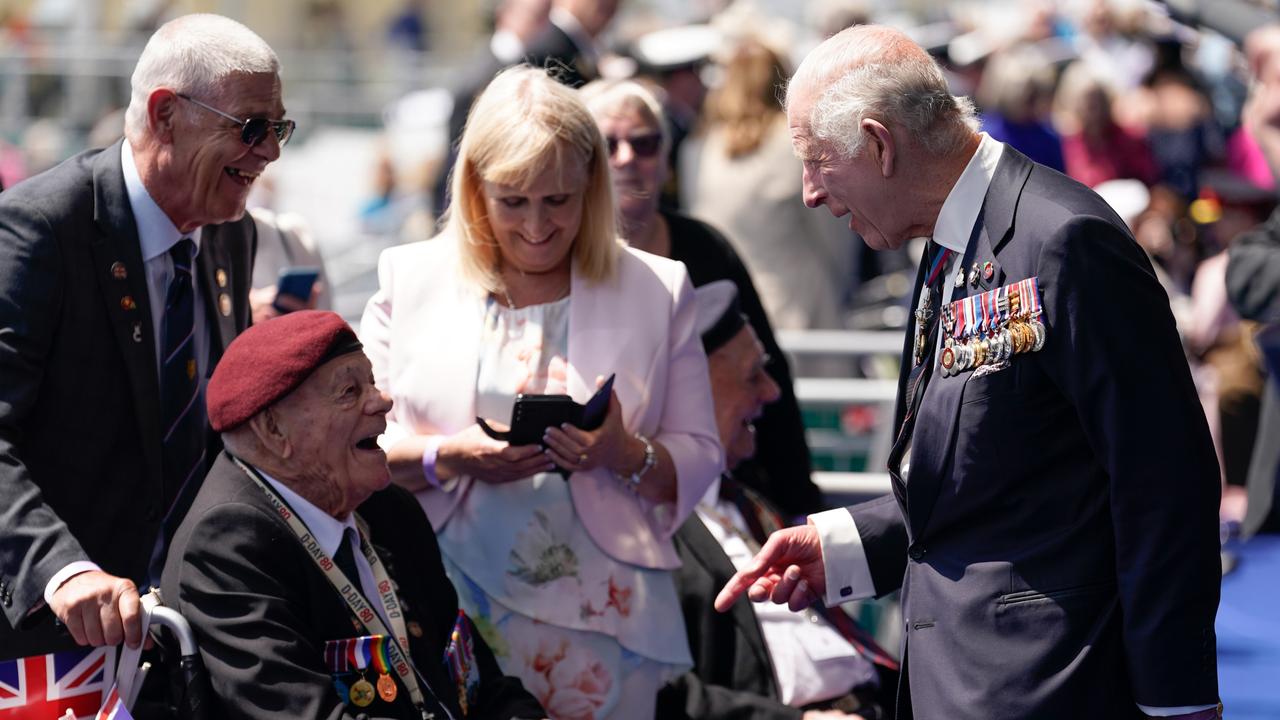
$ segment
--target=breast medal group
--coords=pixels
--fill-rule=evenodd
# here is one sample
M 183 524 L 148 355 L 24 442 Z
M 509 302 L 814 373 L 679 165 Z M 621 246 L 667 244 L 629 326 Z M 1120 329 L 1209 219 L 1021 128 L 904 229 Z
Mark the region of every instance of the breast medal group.
M 325 647 L 325 660 L 337 691 L 341 699 L 360 707 L 367 707 L 378 698 L 392 704 L 398 696 L 398 688 L 390 674 L 391 664 L 387 652 L 387 638 L 381 634 L 362 637 L 328 641 Z M 370 682 L 368 672 L 371 667 L 378 674 L 376 686 Z
M 1046 329 L 1040 318 L 1042 312 L 1037 277 L 1031 278 L 952 302 L 943 307 L 941 320 L 944 332 L 944 344 L 939 359 L 939 368 L 943 376 L 951 376 L 986 365 L 996 365 L 1007 362 L 1013 355 L 1041 351 L 1046 339 Z

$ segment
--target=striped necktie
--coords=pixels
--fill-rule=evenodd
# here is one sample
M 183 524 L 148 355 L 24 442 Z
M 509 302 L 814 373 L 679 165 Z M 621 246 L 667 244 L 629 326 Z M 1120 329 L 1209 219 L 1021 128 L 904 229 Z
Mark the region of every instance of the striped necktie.
M 162 345 L 160 384 L 162 406 L 164 496 L 166 503 L 166 530 L 179 499 L 188 495 L 188 488 L 200 479 L 205 463 L 206 412 L 200 397 L 200 385 L 194 338 L 195 303 L 193 277 L 195 246 L 190 238 L 182 238 L 169 251 L 173 266 L 173 276 L 167 291 L 161 334 Z

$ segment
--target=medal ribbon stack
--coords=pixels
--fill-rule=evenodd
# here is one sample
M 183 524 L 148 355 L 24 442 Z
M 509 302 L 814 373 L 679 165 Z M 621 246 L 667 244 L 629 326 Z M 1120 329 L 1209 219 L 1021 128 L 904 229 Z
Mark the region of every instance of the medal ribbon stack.
M 479 670 L 474 657 L 474 646 L 469 624 L 464 611 L 459 609 L 457 619 L 451 633 L 450 642 L 444 654 L 444 660 L 455 683 L 459 704 L 465 716 L 468 712 L 469 704 L 479 685 Z
M 337 640 L 328 642 L 325 649 L 326 660 L 330 673 L 336 678 L 355 673 L 360 676 L 349 688 L 339 679 L 335 679 L 335 685 L 340 695 L 359 707 L 368 707 L 377 696 L 387 703 L 393 703 L 398 695 L 398 689 L 390 673 L 392 667 L 387 653 L 386 636 L 374 635 L 355 638 Z M 376 689 L 368 680 L 367 670 L 370 666 L 379 674 Z
M 1037 276 L 952 302 L 941 310 L 945 344 L 938 362 L 943 376 L 952 376 L 987 365 L 999 365 L 1007 362 L 1014 355 L 1041 351 L 1046 339 L 1046 329 L 1040 318 L 1042 313 Z

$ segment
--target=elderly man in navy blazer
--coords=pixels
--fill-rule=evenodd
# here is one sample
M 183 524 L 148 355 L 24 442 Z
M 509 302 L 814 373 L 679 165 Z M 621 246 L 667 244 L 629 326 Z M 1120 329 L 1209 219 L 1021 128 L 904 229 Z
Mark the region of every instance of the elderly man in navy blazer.
M 42 653 L 72 645 L 55 620 L 81 645 L 137 645 L 142 639 L 137 584 L 157 579 L 164 538 L 173 530 L 220 447 L 203 414 L 202 387 L 230 341 L 250 323 L 248 295 L 256 238 L 253 221 L 242 216 L 255 179 L 280 153 L 295 125 L 285 117 L 277 55 L 258 35 L 234 20 L 214 15 L 189 15 L 167 22 L 150 38 L 135 67 L 123 140 L 103 149 L 86 151 L 3 192 L 0 202 L 0 557 L 0 659 Z
M 820 598 L 835 603 L 902 590 L 905 639 L 898 717 L 991 720 L 1219 716 L 1214 621 L 1219 594 L 1218 467 L 1167 302 L 1148 261 L 1119 218 L 1090 190 L 978 132 L 969 101 L 951 96 L 935 62 L 897 30 L 861 25 L 830 38 L 806 58 L 787 90 L 787 112 L 796 150 L 803 161 L 805 203 L 851 217 L 850 224 L 873 249 L 899 248 L 910 238 L 929 237 L 913 301 L 914 321 L 905 343 L 890 469 L 894 494 L 865 504 L 811 516 L 806 526 L 779 531 L 723 589 L 716 606 L 725 610 L 740 593 L 800 608 Z

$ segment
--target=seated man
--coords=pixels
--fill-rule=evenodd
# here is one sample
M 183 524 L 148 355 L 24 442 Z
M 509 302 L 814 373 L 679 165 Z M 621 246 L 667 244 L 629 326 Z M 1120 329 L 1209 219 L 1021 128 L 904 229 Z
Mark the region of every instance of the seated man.
M 754 420 L 780 390 L 765 370 L 767 357 L 751 326 L 744 321 L 732 283 L 720 280 L 697 289 L 699 327 L 708 359 L 717 423 L 729 470 L 674 536 L 682 564 L 676 577 L 695 667 L 662 690 L 658 702 L 658 718 L 775 718 L 779 719 L 858 718 L 878 720 L 892 716 L 892 694 L 898 665 L 840 610 L 829 611 L 818 606 L 805 613 L 792 613 L 783 606 L 754 605 L 741 597 L 728 614 L 714 612 L 713 598 L 737 567 L 749 562 L 769 533 L 782 526 L 781 516 L 763 498 L 732 478 L 732 468 L 755 453 Z
M 517 680 L 503 676 L 489 648 L 457 604 L 455 592 L 445 575 L 432 529 L 413 496 L 389 484 L 385 455 L 376 444 L 392 402 L 373 385 L 371 366 L 350 326 L 332 312 L 300 311 L 251 327 L 229 346 L 207 386 L 208 417 L 226 444 L 171 544 L 163 575 L 163 600 L 191 622 L 220 707 L 213 715 L 231 718 L 493 718 L 542 718 L 545 713 Z

